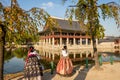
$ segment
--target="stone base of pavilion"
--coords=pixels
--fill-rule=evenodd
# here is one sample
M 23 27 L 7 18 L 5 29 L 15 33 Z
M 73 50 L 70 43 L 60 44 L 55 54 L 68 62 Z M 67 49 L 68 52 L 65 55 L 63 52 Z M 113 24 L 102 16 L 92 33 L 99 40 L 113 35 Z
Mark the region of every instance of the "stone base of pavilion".
M 62 49 L 64 45 L 60 45 L 62 46 L 58 45 L 53 45 L 55 46 L 49 45 L 34 45 L 34 47 L 38 50 L 62 50 Z M 69 51 L 70 50 L 90 50 L 88 49 L 92 50 L 93 48 L 93 46 L 91 45 L 67 45 Z M 97 45 L 98 52 L 99 51 L 106 51 L 106 50 L 110 51 L 114 51 L 115 49 L 114 50 L 114 45 Z

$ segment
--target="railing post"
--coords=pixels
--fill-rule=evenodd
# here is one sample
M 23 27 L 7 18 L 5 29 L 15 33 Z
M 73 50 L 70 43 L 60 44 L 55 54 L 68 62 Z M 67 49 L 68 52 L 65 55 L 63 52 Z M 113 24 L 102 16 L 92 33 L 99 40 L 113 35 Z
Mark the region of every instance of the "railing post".
M 112 66 L 113 64 L 113 58 L 114 57 L 110 56 L 110 62 Z
M 53 74 L 54 68 L 54 62 L 52 61 L 50 62 L 51 70 L 51 74 Z
M 88 58 L 86 58 L 86 68 L 88 68 Z
M 99 59 L 99 64 L 102 65 L 102 56 L 100 54 Z

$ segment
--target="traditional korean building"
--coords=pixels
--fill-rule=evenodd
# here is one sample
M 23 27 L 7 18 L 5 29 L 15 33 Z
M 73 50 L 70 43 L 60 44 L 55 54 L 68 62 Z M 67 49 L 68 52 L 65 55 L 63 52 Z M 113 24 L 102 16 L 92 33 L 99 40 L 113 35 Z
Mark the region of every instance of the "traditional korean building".
M 72 21 L 72 24 L 70 24 L 68 20 L 60 18 L 54 18 L 58 24 L 58 25 L 51 28 L 52 27 L 46 26 L 45 26 L 43 30 L 39 33 L 40 37 L 40 43 L 39 45 L 45 48 L 49 48 L 47 49 L 52 48 L 57 49 L 61 48 L 60 49 L 65 45 L 67 45 L 69 49 L 73 49 L 86 48 L 92 48 L 92 42 L 91 38 L 87 35 L 85 29 L 80 26 L 80 24 L 76 21 Z M 97 43 L 97 38 L 96 40 L 96 45 Z

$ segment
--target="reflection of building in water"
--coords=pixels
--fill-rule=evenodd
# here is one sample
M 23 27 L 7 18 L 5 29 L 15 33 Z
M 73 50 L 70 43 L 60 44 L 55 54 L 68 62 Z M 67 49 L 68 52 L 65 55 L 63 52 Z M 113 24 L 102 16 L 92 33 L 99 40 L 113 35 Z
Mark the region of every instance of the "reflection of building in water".
M 67 45 L 69 49 L 73 49 L 86 48 L 92 48 L 92 41 L 90 37 L 86 34 L 85 28 L 84 28 L 81 26 L 80 25 L 77 21 L 72 21 L 72 22 L 71 26 L 69 22 L 68 21 L 68 20 L 63 19 L 59 18 L 54 18 L 58 24 L 58 25 L 51 28 L 52 27 L 46 26 L 44 27 L 43 31 L 42 31 L 38 34 L 40 34 L 40 41 L 39 45 L 41 46 L 45 46 L 42 48 L 46 48 L 44 49 L 48 48 L 57 49 L 55 48 L 60 49 L 61 49 L 63 45 Z M 96 43 L 98 42 L 96 38 Z
M 70 50 L 68 51 L 69 55 L 69 56 L 73 61 L 78 60 L 82 60 L 86 58 L 90 58 L 89 59 L 93 58 L 93 51 L 92 50 L 88 50 L 84 49 L 85 50 Z M 43 53 L 39 55 L 42 56 L 46 58 L 48 60 L 59 60 L 62 55 L 61 56 L 61 51 L 57 50 L 59 51 L 55 50 L 57 51 L 53 50 L 45 50 L 41 51 L 40 49 L 40 53 Z

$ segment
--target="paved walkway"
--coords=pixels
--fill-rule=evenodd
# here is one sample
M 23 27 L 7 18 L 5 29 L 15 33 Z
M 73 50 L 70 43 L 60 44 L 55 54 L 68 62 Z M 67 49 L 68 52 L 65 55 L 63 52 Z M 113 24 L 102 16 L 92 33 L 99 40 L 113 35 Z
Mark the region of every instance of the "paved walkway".
M 76 66 L 75 66 L 72 74 L 68 76 L 64 76 L 57 74 L 54 70 L 54 74 L 51 75 L 50 72 L 50 70 L 45 71 L 44 73 L 43 80 L 120 80 L 120 62 L 116 62 L 118 63 L 114 63 L 112 66 L 110 63 L 104 64 L 101 66 L 101 70 L 100 71 L 96 70 L 95 70 L 94 66 L 89 65 L 89 68 L 85 68 L 85 66 L 80 66 L 82 65 Z M 20 76 L 12 79 L 9 80 L 24 80 L 22 79 L 23 77 L 24 76 Z
M 85 80 L 86 75 L 89 70 L 90 69 L 87 69 L 83 66 L 76 66 L 74 69 L 72 74 L 68 76 L 61 76 L 63 75 L 56 74 L 56 72 L 54 72 L 54 74 L 51 75 L 49 72 L 46 72 L 44 75 L 44 80 Z
M 85 68 L 85 66 L 75 66 L 72 74 L 68 76 L 63 76 L 58 74 L 54 71 L 53 75 L 52 73 L 51 75 L 50 70 L 45 71 L 43 76 L 43 80 L 85 80 L 87 73 L 91 67 L 90 65 L 89 68 Z M 20 76 L 12 79 L 9 80 L 24 80 L 23 77 L 24 76 Z

